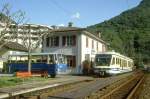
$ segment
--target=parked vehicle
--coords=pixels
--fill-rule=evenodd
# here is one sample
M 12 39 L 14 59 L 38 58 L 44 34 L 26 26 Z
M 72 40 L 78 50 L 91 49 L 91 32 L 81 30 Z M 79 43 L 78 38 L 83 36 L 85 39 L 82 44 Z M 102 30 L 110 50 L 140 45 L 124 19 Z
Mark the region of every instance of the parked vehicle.
M 62 73 L 66 73 L 68 68 L 67 65 L 66 63 L 65 65 L 65 59 L 64 55 L 55 53 L 31 53 L 31 72 L 32 74 L 37 73 L 47 73 L 45 74 L 52 76 L 50 77 L 55 77 L 56 75 L 57 74 Z M 10 54 L 8 63 L 9 73 L 11 73 L 18 72 L 23 71 L 21 72 L 28 71 L 28 54 L 26 53 L 22 53 L 24 54 L 17 54 L 11 55 Z
M 94 73 L 101 75 L 104 75 L 109 74 L 109 75 L 122 73 L 132 71 L 134 68 L 134 64 L 132 59 L 130 58 L 115 52 L 106 52 L 102 53 L 96 54 L 93 68 L 94 68 Z

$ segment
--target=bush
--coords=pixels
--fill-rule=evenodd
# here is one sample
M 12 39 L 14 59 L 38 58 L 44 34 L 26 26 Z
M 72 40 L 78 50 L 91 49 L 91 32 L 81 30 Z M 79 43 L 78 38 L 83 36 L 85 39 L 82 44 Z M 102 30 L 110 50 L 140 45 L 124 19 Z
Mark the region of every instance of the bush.
M 91 70 L 92 65 L 91 67 L 92 63 L 92 62 L 88 60 L 84 60 L 86 61 L 83 61 L 83 74 L 87 75 L 90 74 Z
M 8 64 L 9 63 L 5 62 L 4 61 L 3 66 L 2 72 L 4 73 L 8 73 L 9 69 L 8 68 Z

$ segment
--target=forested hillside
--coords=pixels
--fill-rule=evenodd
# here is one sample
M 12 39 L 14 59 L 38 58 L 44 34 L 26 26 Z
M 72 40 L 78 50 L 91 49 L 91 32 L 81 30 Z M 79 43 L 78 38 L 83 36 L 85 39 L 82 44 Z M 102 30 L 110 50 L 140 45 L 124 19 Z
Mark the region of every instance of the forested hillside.
M 143 0 L 138 6 L 134 8 L 124 12 L 117 16 L 107 21 L 105 21 L 101 23 L 87 27 L 88 31 L 95 33 L 100 32 L 102 33 L 102 38 L 111 45 L 109 47 L 110 50 L 114 49 L 114 50 L 131 57 L 135 59 L 137 65 L 141 64 L 143 61 L 145 65 L 146 64 L 150 63 L 150 0 Z

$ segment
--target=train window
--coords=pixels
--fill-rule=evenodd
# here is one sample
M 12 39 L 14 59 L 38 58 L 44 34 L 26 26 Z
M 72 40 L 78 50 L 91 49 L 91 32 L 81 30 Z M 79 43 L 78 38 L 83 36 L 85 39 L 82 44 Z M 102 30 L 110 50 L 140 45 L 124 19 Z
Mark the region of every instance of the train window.
M 135 63 L 131 62 L 131 66 L 133 66 L 133 64 Z
M 125 61 L 125 67 L 127 67 L 127 61 Z
M 130 61 L 128 61 L 128 67 L 130 67 Z
M 120 61 L 120 66 L 122 66 L 122 58 Z
M 118 59 L 118 65 L 120 65 L 120 59 Z
M 117 63 L 119 66 L 119 58 L 117 58 Z
M 126 67 L 126 64 L 124 59 L 124 67 Z
M 125 67 L 125 60 L 123 60 L 123 67 Z
M 118 65 L 120 65 L 120 59 L 118 59 Z
M 113 58 L 112 63 L 113 66 L 115 63 L 115 58 Z
M 132 67 L 133 63 L 129 61 L 129 67 Z
M 120 60 L 120 67 L 121 65 L 121 58 Z
M 122 60 L 122 65 L 124 68 L 124 60 Z

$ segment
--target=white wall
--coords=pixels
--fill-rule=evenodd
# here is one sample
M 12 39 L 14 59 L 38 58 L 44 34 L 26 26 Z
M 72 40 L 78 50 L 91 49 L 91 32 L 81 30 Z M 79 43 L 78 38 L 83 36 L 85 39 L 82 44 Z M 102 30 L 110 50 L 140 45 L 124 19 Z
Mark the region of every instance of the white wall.
M 4 61 L 0 60 L 0 72 L 3 68 L 3 62 Z
M 96 53 L 101 52 L 102 52 L 102 45 L 104 45 L 100 42 L 96 40 L 95 39 L 88 36 L 84 34 L 81 35 L 82 39 L 82 63 L 85 59 L 85 54 L 90 54 L 90 58 L 94 58 Z M 88 38 L 88 47 L 86 47 L 86 38 Z M 94 42 L 94 48 L 92 48 L 92 39 Z M 97 48 L 97 41 L 98 43 L 98 51 Z

